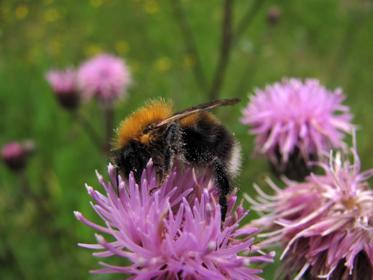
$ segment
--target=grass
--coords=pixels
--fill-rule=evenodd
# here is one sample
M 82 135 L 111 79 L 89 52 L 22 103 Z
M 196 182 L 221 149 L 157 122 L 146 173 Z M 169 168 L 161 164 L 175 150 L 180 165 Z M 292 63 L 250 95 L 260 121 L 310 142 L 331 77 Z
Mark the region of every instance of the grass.
M 160 96 L 173 100 L 179 109 L 207 100 L 207 90 L 201 90 L 193 74 L 193 58 L 186 53 L 185 43 L 172 13 L 171 1 L 150 0 L 26 1 L 5 0 L 0 3 L 0 104 L 3 112 L 0 121 L 0 143 L 3 144 L 13 139 L 34 139 L 37 145 L 37 152 L 30 162 L 27 172 L 32 190 L 49 198 L 44 204 L 53 214 L 52 218 L 40 216 L 34 203 L 23 199 L 20 190 L 21 179 L 0 167 L 0 275 L 5 279 L 110 279 L 106 276 L 89 276 L 87 271 L 96 266 L 96 261 L 87 251 L 76 248 L 77 241 L 93 241 L 92 232 L 75 221 L 72 211 L 78 209 L 93 218 L 84 187 L 85 182 L 97 186 L 93 170 L 104 171 L 108 160 L 95 147 L 81 128 L 68 113 L 60 109 L 44 79 L 45 72 L 52 67 L 76 66 L 85 59 L 101 51 L 114 53 L 126 59 L 132 72 L 134 82 L 127 99 L 116 106 L 116 123 L 150 98 Z M 247 133 L 247 128 L 239 124 L 240 112 L 254 88 L 291 76 L 319 78 L 328 88 L 342 87 L 347 95 L 346 103 L 353 109 L 355 123 L 359 124 L 358 141 L 364 169 L 373 166 L 373 147 L 371 126 L 373 97 L 373 51 L 373 5 L 368 1 L 342 1 L 338 0 L 286 1 L 263 0 L 264 4 L 257 10 L 239 40 L 234 44 L 220 97 L 242 97 L 241 104 L 230 110 L 222 109 L 217 113 L 237 136 L 243 146 L 243 168 L 238 181 L 242 192 L 251 192 L 253 182 L 261 182 L 268 173 L 265 161 L 251 158 L 253 139 Z M 198 1 L 183 0 L 182 4 L 196 42 L 204 72 L 210 86 L 219 52 L 222 11 L 222 1 Z M 91 102 L 81 109 L 99 131 L 102 126 L 100 108 Z M 234 1 L 234 26 L 236 27 L 250 5 L 257 3 L 253 1 Z M 283 12 L 277 24 L 268 24 L 267 9 L 276 4 Z M 272 279 L 274 266 L 266 269 L 265 279 Z

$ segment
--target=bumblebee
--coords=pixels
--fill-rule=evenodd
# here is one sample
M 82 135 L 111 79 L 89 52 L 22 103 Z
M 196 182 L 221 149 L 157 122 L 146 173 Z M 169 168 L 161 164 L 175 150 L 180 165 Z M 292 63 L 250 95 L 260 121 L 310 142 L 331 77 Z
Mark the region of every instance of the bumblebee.
M 236 175 L 240 165 L 240 146 L 231 133 L 219 122 L 217 118 L 208 111 L 216 107 L 236 104 L 240 99 L 225 99 L 195 106 L 173 114 L 172 104 L 163 100 L 153 100 L 133 113 L 121 122 L 118 128 L 113 150 L 113 162 L 120 174 L 126 177 L 132 171 L 137 182 L 139 182 L 143 171 L 151 157 L 160 183 L 169 173 L 175 160 L 179 160 L 194 168 L 207 168 L 211 170 L 219 190 L 219 202 L 221 206 L 222 220 L 224 220 L 227 212 L 227 196 L 232 189 L 231 178 Z

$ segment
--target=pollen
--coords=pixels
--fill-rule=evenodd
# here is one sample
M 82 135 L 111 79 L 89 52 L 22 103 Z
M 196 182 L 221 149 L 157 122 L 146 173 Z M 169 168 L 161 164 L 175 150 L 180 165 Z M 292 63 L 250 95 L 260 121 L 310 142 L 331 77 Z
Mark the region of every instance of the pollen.
M 354 197 L 350 197 L 348 198 L 347 198 L 343 200 L 342 201 L 343 206 L 348 210 L 353 210 L 354 208 L 358 208 L 360 211 L 360 205 L 359 205 Z
M 152 137 L 143 134 L 143 130 L 150 124 L 159 122 L 171 116 L 172 114 L 172 102 L 167 102 L 161 99 L 156 99 L 158 100 L 153 100 L 143 107 L 140 108 L 125 119 L 121 122 L 117 131 L 117 138 L 115 139 L 114 148 L 119 149 L 123 147 L 132 139 L 139 141 L 145 144 L 148 144 Z

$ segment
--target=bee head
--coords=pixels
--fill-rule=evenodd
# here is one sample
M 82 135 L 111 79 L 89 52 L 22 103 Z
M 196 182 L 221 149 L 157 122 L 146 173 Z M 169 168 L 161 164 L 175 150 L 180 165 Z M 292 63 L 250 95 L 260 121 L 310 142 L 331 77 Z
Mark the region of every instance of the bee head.
M 151 155 L 148 150 L 147 146 L 137 141 L 130 141 L 126 146 L 120 149 L 117 149 L 112 152 L 112 160 L 117 169 L 121 175 L 127 178 L 132 171 L 136 181 L 139 182 L 141 178 L 142 173 L 151 157 Z
M 150 123 L 152 124 L 148 124 L 145 128 L 144 127 L 143 134 L 147 134 L 150 133 L 156 129 L 156 124 L 154 123 Z
M 140 136 L 137 137 L 136 140 L 145 145 L 150 145 L 151 143 L 156 141 L 160 139 L 161 136 L 162 138 L 163 130 L 165 129 L 156 127 L 156 123 L 151 123 L 145 127 L 140 135 Z

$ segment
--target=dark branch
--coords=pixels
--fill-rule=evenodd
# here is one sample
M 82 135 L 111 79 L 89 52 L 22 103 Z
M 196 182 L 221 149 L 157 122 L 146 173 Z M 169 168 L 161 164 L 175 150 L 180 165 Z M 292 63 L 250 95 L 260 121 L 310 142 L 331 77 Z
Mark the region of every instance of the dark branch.
M 2 243 L 2 256 L 0 256 L 0 267 L 8 269 L 11 269 L 14 275 L 17 279 L 26 279 L 26 278 L 18 261 L 16 256 L 13 251 L 12 247 L 8 244 L 4 237 L 1 239 Z
M 265 2 L 265 0 L 254 0 L 254 3 L 249 6 L 245 14 L 239 22 L 234 34 L 233 44 L 236 44 L 242 36 L 249 25 L 250 25 L 256 14 L 261 8 Z
M 220 49 L 220 54 L 218 59 L 218 63 L 215 71 L 211 87 L 208 96 L 209 100 L 217 99 L 220 93 L 224 80 L 226 69 L 229 61 L 231 49 L 232 37 L 232 32 L 233 4 L 233 0 L 224 0 L 224 16 L 222 26 L 222 31 Z
M 202 63 L 197 50 L 196 43 L 186 17 L 185 13 L 179 0 L 171 0 L 172 8 L 175 19 L 179 27 L 186 45 L 186 52 L 191 56 L 194 61 L 193 68 L 195 78 L 198 84 L 202 91 L 207 90 L 207 84 L 206 77 L 203 70 Z
M 233 41 L 233 45 L 237 44 L 243 35 L 245 31 L 250 25 L 252 21 L 257 13 L 262 7 L 266 0 L 254 0 L 254 3 L 249 6 L 244 15 L 238 24 L 235 30 Z M 254 75 L 257 65 L 252 63 L 254 62 L 249 59 L 244 71 L 240 79 L 238 80 L 237 85 L 234 90 L 233 96 L 241 96 L 242 92 L 246 92 L 246 86 L 248 82 L 248 73 L 250 73 L 250 78 Z

